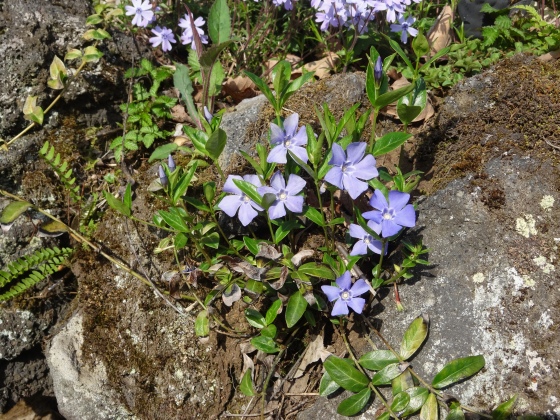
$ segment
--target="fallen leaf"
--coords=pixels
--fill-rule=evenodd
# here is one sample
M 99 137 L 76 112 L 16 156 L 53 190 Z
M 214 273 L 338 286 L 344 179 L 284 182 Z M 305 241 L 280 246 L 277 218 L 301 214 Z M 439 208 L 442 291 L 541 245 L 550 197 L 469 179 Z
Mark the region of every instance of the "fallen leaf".
M 311 257 L 315 254 L 313 250 L 301 250 L 296 254 L 292 257 L 291 262 L 297 267 L 299 266 L 304 259 Z
M 304 68 L 308 71 L 313 71 L 315 72 L 314 76 L 320 79 L 327 77 L 335 68 L 340 59 L 338 55 L 333 52 L 328 52 L 326 56 L 318 60 L 310 62 L 304 65 Z
M 558 50 L 546 53 L 538 57 L 538 60 L 542 62 L 547 62 L 558 59 L 560 58 L 560 49 Z
M 191 120 L 183 105 L 179 104 L 177 104 L 171 108 L 171 118 L 173 121 L 181 123 L 186 122 L 190 122 Z
M 432 56 L 444 48 L 451 44 L 453 37 L 453 32 L 452 23 L 454 18 L 453 9 L 447 4 L 442 10 L 435 22 L 428 32 L 427 39 L 430 46 L 430 53 Z
M 239 102 L 245 99 L 253 97 L 258 95 L 258 91 L 255 84 L 248 77 L 244 76 L 239 76 L 233 79 L 231 78 L 227 79 L 223 86 L 223 88 L 225 95 L 229 95 L 234 101 Z
M 259 252 L 256 255 L 256 257 L 260 257 L 272 260 L 276 260 L 282 256 L 282 253 L 278 252 L 274 247 L 264 242 L 262 242 L 258 244 L 259 248 Z
M 229 307 L 231 307 L 233 303 L 241 299 L 241 295 L 242 295 L 240 287 L 236 284 L 234 283 L 227 289 L 222 293 L 222 299 L 225 305 Z
M 433 116 L 435 112 L 433 106 L 432 106 L 430 97 L 428 95 L 426 106 L 422 111 L 412 122 L 418 122 L 427 120 Z M 404 77 L 400 77 L 391 85 L 392 91 L 402 87 L 409 85 L 411 83 Z M 396 109 L 396 102 L 387 106 L 383 111 L 383 113 L 392 117 L 399 118 Z
M 305 353 L 294 375 L 294 379 L 303 376 L 308 365 L 317 361 L 321 359 L 322 353 L 325 349 L 323 342 L 324 340 L 322 335 L 317 335 L 314 340 L 310 342 L 305 351 Z
M 288 267 L 284 266 L 283 265 L 279 279 L 273 282 L 269 282 L 269 284 L 274 290 L 278 290 L 282 288 L 287 278 L 289 272 Z
M 231 264 L 231 268 L 235 271 L 244 274 L 251 279 L 255 280 L 260 281 L 262 276 L 267 270 L 266 268 L 262 268 L 256 267 L 249 263 L 245 261 L 241 261 L 236 263 Z

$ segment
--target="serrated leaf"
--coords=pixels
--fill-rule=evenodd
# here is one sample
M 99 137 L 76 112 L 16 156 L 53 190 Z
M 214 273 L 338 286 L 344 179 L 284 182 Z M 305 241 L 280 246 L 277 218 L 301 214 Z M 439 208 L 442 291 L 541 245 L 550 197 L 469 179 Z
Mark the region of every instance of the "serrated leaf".
M 369 400 L 371 395 L 371 390 L 368 388 L 364 388 L 358 393 L 350 397 L 345 399 L 338 405 L 337 409 L 337 413 L 341 415 L 348 416 L 352 416 L 358 413 L 365 407 Z
M 195 321 L 195 332 L 197 337 L 205 337 L 209 335 L 209 325 L 208 314 L 206 310 L 202 310 L 198 315 Z
M 512 414 L 517 401 L 517 395 L 514 395 L 512 398 L 501 404 L 497 408 L 492 411 L 492 420 L 504 420 L 509 419 Z
M 420 414 L 420 420 L 438 420 L 439 418 L 438 403 L 435 394 L 430 393 L 426 401 L 422 407 Z
M 443 388 L 459 381 L 475 374 L 485 366 L 485 361 L 483 355 L 479 355 L 475 356 L 471 356 L 454 360 L 448 363 L 434 378 L 432 382 L 432 386 L 437 389 Z
M 417 317 L 410 325 L 404 335 L 401 343 L 400 354 L 403 360 L 408 360 L 420 347 L 426 338 L 428 333 L 428 321 L 427 316 L 423 316 Z
M 249 396 L 253 396 L 256 394 L 255 393 L 251 376 L 252 376 L 252 371 L 251 369 L 247 369 L 247 370 L 243 376 L 243 377 L 240 384 L 240 390 L 244 395 Z
M 359 360 L 359 364 L 365 368 L 369 370 L 377 371 L 382 369 L 391 364 L 398 363 L 399 359 L 391 351 L 387 350 L 377 350 L 364 354 Z
M 308 304 L 307 300 L 304 297 L 298 290 L 289 298 L 288 303 L 286 307 L 286 311 L 285 316 L 287 327 L 290 328 L 294 326 L 301 318 L 303 316 Z
M 352 362 L 347 359 L 343 359 L 330 355 L 325 361 L 323 365 L 331 378 L 340 386 L 353 392 L 358 392 L 369 385 L 369 379 L 362 373 L 354 367 Z

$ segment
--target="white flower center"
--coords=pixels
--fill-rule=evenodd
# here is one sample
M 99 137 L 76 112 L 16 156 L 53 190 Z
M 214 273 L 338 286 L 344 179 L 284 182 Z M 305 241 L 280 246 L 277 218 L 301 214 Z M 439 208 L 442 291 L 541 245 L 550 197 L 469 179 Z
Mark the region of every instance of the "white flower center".
M 251 199 L 246 195 L 244 194 L 242 198 L 243 202 L 247 203 L 250 202 Z
M 364 243 L 369 244 L 370 244 L 370 238 L 371 237 L 367 236 L 363 239 Z
M 349 291 L 345 290 L 344 291 L 340 293 L 340 295 L 341 299 L 346 301 L 350 299 L 351 296 Z
M 395 216 L 395 212 L 394 210 L 390 208 L 387 208 L 382 211 L 382 218 L 385 220 L 392 220 Z
M 347 161 L 341 166 L 341 171 L 344 173 L 351 171 L 353 169 L 352 164 L 351 162 Z
M 284 144 L 286 148 L 290 147 L 291 143 L 291 140 L 286 140 L 284 143 Z
M 280 200 L 286 200 L 287 196 L 287 193 L 282 191 L 283 192 L 280 192 L 279 196 L 278 196 Z

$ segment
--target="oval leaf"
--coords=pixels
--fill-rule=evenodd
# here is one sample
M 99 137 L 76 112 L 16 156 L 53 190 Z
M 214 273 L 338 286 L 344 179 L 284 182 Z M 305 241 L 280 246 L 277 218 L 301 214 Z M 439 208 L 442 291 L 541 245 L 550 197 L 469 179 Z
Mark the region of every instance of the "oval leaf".
M 254 396 L 255 394 L 251 376 L 252 369 L 247 369 L 247 370 L 243 376 L 243 377 L 240 384 L 240 390 L 244 395 L 249 396 Z
M 365 368 L 369 370 L 377 371 L 382 369 L 388 365 L 399 362 L 399 359 L 391 351 L 387 350 L 377 350 L 364 354 L 359 360 L 359 364 Z
M 499 405 L 496 409 L 492 411 L 492 420 L 505 420 L 510 418 L 514 408 L 517 401 L 517 395 L 514 395 L 511 399 Z
M 378 372 L 372 377 L 372 381 L 373 385 L 385 385 L 389 384 L 392 380 L 401 374 L 408 367 L 408 363 L 396 364 L 396 363 L 387 366 Z
M 266 322 L 264 317 L 257 311 L 251 308 L 249 308 L 245 310 L 245 315 L 249 324 L 256 328 L 261 329 L 265 327 L 266 327 Z
M 484 356 L 480 355 L 475 356 L 471 356 L 454 360 L 448 363 L 434 378 L 432 382 L 432 386 L 437 389 L 440 389 L 473 375 L 483 368 L 485 364 Z
M 465 416 L 463 411 L 461 409 L 459 405 L 457 408 L 451 409 L 448 413 L 446 417 L 446 420 L 465 420 Z
M 376 140 L 373 150 L 372 154 L 376 157 L 386 154 L 399 147 L 407 140 L 413 135 L 407 133 L 401 132 L 392 132 L 386 134 L 380 138 Z
M 271 354 L 280 351 L 275 342 L 272 338 L 265 336 L 257 336 L 250 341 L 253 346 L 258 349 L 268 354 Z
M 348 416 L 352 416 L 360 412 L 365 406 L 368 402 L 371 395 L 371 391 L 368 387 L 358 393 L 342 401 L 339 405 L 337 409 L 337 413 L 341 415 Z
M 401 417 L 406 417 L 418 411 L 423 406 L 427 399 L 430 393 L 428 389 L 421 387 L 417 387 L 411 388 L 405 391 L 409 396 L 409 402 L 407 407 L 403 411 L 399 413 Z
M 208 314 L 206 310 L 202 310 L 197 316 L 195 323 L 195 332 L 198 337 L 205 337 L 209 335 L 209 325 Z
M 327 371 L 325 372 L 322 377 L 320 383 L 319 391 L 319 395 L 325 397 L 333 393 L 339 389 L 340 387 L 330 376 Z
M 408 393 L 404 392 L 399 392 L 401 393 L 396 394 L 391 404 L 391 410 L 398 413 L 404 410 L 408 405 L 410 401 L 410 396 Z
M 279 313 L 281 313 L 282 302 L 279 298 L 278 300 L 274 301 L 267 311 L 265 317 L 265 321 L 267 325 L 269 325 L 273 323 Z
M 301 318 L 303 316 L 308 304 L 306 300 L 300 292 L 296 291 L 289 299 L 286 309 L 286 313 L 285 317 L 287 326 L 289 328 L 293 327 Z
M 427 316 L 423 315 L 414 320 L 410 325 L 404 335 L 400 349 L 400 354 L 403 360 L 409 359 L 418 349 L 424 341 L 428 333 L 428 321 Z
M 0 224 L 4 225 L 8 225 L 12 223 L 20 216 L 26 211 L 32 207 L 31 203 L 24 201 L 15 201 L 8 204 L 2 211 L 0 215 Z
M 339 358 L 335 356 L 329 356 L 324 363 L 324 368 L 335 382 L 342 387 L 353 392 L 358 392 L 367 387 L 369 382 L 366 376 L 355 368 L 350 360 Z
M 430 393 L 426 401 L 422 407 L 420 414 L 420 420 L 439 420 L 438 405 L 437 400 L 435 394 Z

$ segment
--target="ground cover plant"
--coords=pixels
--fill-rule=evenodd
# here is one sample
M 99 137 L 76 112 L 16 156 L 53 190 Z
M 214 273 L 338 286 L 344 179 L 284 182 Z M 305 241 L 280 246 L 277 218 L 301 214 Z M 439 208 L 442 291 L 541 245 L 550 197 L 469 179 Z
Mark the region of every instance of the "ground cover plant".
M 338 413 L 351 417 L 376 401 L 385 406 L 380 418 L 403 418 L 419 412 L 424 419 L 437 419 L 442 409 L 450 419 L 463 417 L 469 407 L 446 397 L 442 390 L 479 372 L 484 366 L 484 355 L 467 356 L 448 362 L 431 381 L 418 376 L 410 363 L 428 336 L 428 315 L 418 316 L 404 333 L 399 349 L 393 349 L 369 322 L 369 311 L 381 288 L 392 287 L 397 307 L 404 309 L 398 293 L 398 284 L 414 276 L 414 267 L 427 264 L 424 245 L 404 240 L 407 229 L 415 226 L 417 214 L 412 196 L 422 173 L 378 167 L 376 159 L 401 147 L 411 136 L 407 128 L 426 106 L 428 86 L 444 86 L 431 71 L 438 60 L 459 50 L 448 47 L 429 57 L 430 45 L 423 33 L 414 28 L 414 5 L 409 2 L 312 1 L 232 2 L 181 4 L 179 11 L 162 4 L 156 8 L 147 1 L 135 0 L 121 7 L 99 2 L 85 37 L 95 42 L 83 51 L 71 50 L 64 61 L 81 60 L 72 77 L 76 77 L 84 66 L 102 57 L 96 45 L 109 37 L 111 28 L 129 28 L 161 53 L 159 64 L 144 58 L 125 75 L 133 81 L 129 102 L 122 104 L 124 132 L 109 144 L 117 163 L 136 152 L 149 151 L 151 161 L 162 161 L 151 189 L 163 206 L 149 221 L 134 218 L 131 183 L 119 197 L 108 190 L 103 193 L 108 206 L 125 217 L 167 232 L 154 252 L 170 252 L 178 267 L 164 275 L 165 288 L 135 272 L 87 239 L 88 229 L 74 229 L 56 219 L 40 228 L 44 236 L 67 233 L 151 286 L 172 306 L 196 303 L 196 333 L 202 340 L 213 331 L 236 334 L 238 327 L 224 325 L 220 312 L 235 304 L 244 305 L 246 322 L 252 329 L 251 345 L 261 353 L 275 355 L 268 376 L 258 382 L 254 376 L 255 359 L 248 358 L 238 388 L 246 397 L 259 396 L 263 415 L 276 367 L 290 353 L 294 342 L 307 334 L 310 328 L 332 323 L 344 340 L 348 357 L 327 356 L 318 393 L 327 397 L 342 388 L 353 393 L 339 404 Z M 311 39 L 286 39 L 290 51 L 302 54 L 310 44 L 316 49 L 336 49 L 343 71 L 366 62 L 366 92 L 371 108 L 361 113 L 357 105 L 347 110 L 338 122 L 325 104 L 314 109 L 321 128 L 317 133 L 309 125 L 300 126 L 298 114 L 285 110 L 288 99 L 314 77 L 311 71 L 295 77 L 290 62 L 280 59 L 265 78 L 257 64 L 263 61 L 245 54 L 276 54 L 279 50 L 259 37 L 274 36 L 297 20 Z M 226 174 L 218 163 L 227 142 L 227 134 L 220 126 L 224 110 L 216 111 L 224 78 L 236 72 L 243 73 L 267 98 L 275 112 L 268 134 L 269 144 L 258 143 L 254 154 L 242 152 L 247 164 L 245 173 Z M 53 272 L 71 250 L 52 248 L 15 263 L 0 273 L 0 299 L 12 298 Z M 522 8 L 529 12 L 520 29 L 502 19 L 486 31 L 484 42 L 471 51 L 499 42 L 506 43 L 518 36 L 543 52 L 557 45 L 559 33 L 530 8 Z M 73 202 L 90 214 L 68 166 L 47 142 L 39 152 L 59 176 Z M 348 324 L 360 318 L 387 346 L 357 355 L 348 339 Z M 166 143 L 172 106 L 182 103 L 192 123 L 181 128 L 189 144 Z M 404 130 L 377 137 L 375 128 L 382 109 L 394 102 Z M 29 202 L 2 191 L 16 201 L 3 210 L 0 221 L 5 231 L 23 213 L 41 210 Z M 49 87 L 65 91 L 70 79 L 66 64 L 56 57 L 51 66 Z M 395 64 L 412 82 L 406 87 L 390 90 L 388 72 Z M 30 96 L 23 111 L 33 125 L 42 124 L 44 112 Z M 194 285 L 203 279 L 212 285 L 203 294 L 193 288 L 186 294 L 173 289 L 179 277 Z M 493 410 L 494 418 L 507 417 L 513 409 L 515 397 Z M 256 10 L 271 16 L 261 27 L 251 22 Z M 181 96 L 175 99 L 162 93 L 162 87 L 172 83 Z M 305 245 L 308 234 L 321 237 L 317 250 Z M 217 174 L 217 180 L 198 182 L 202 170 Z M 545 43 L 531 35 L 536 23 Z M 193 93 L 200 88 L 198 104 Z M 28 275 L 34 266 L 44 267 Z M 367 126 L 371 137 L 363 137 Z M 386 37 L 386 29 L 396 35 Z

